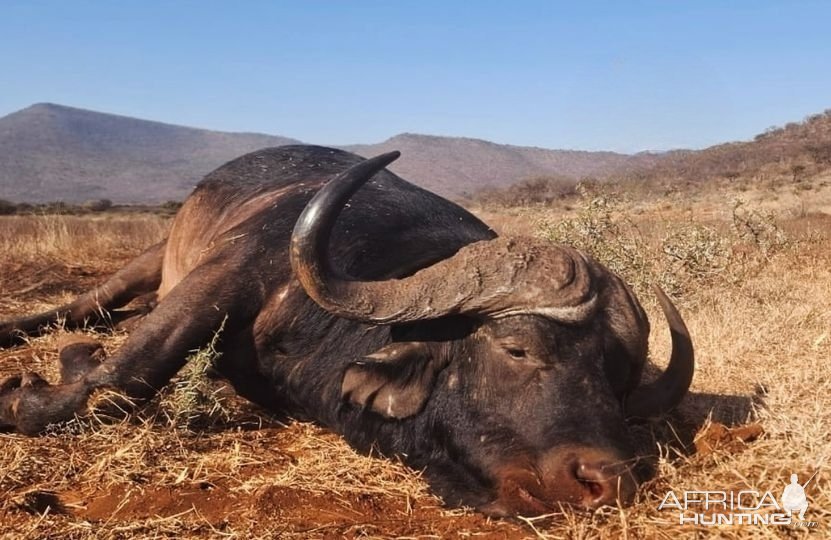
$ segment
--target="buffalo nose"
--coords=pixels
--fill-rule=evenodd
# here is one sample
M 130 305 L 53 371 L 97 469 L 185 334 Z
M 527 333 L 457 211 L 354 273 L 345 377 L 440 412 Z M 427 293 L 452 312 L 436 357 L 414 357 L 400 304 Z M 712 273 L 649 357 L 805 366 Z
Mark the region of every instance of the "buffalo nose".
M 637 485 L 626 463 L 622 462 L 617 456 L 594 452 L 589 452 L 578 457 L 573 464 L 571 471 L 578 496 L 585 507 L 590 508 L 597 508 L 605 505 L 628 504 L 632 502 Z
M 505 466 L 495 472 L 498 488 L 497 497 L 479 508 L 486 513 L 496 516 L 523 515 L 528 516 L 556 512 L 563 504 L 588 509 L 594 509 L 604 506 L 628 505 L 633 501 L 637 483 L 630 470 L 636 460 L 631 451 L 583 446 L 562 446 L 553 448 L 541 455 L 531 468 L 524 463 L 514 466 Z

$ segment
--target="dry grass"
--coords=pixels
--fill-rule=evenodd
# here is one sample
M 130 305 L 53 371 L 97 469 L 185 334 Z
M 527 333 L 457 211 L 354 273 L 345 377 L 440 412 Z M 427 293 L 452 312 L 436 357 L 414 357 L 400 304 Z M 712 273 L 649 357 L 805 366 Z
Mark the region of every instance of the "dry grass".
M 152 214 L 129 215 L 105 214 L 97 216 L 50 215 L 38 216 L 5 216 L 0 219 L 0 251 L 10 258 L 46 257 L 66 262 L 83 263 L 110 258 L 124 258 L 164 238 L 168 225 L 168 219 Z
M 0 216 L 0 312 L 3 318 L 42 310 L 67 301 L 97 283 L 143 249 L 163 239 L 169 226 L 169 220 L 154 214 L 107 214 L 94 216 L 47 215 L 41 216 Z
M 735 231 L 729 195 L 668 204 L 665 200 L 622 204 L 609 212 L 607 225 L 616 224 L 623 239 L 602 233 L 595 238 L 599 258 L 614 256 L 615 241 L 629 246 L 640 267 L 639 286 L 671 269 L 683 286 L 675 288 L 697 347 L 698 368 L 691 395 L 672 419 L 635 427 L 645 452 L 656 454 L 656 477 L 642 486 L 635 506 L 587 514 L 567 512 L 540 519 L 493 521 L 469 511 L 444 509 L 417 473 L 389 459 L 356 455 L 337 437 L 309 424 L 278 421 L 202 377 L 212 355 L 207 349 L 171 390 L 138 414 L 116 423 L 88 420 L 57 429 L 38 439 L 0 434 L 0 538 L 336 538 L 340 537 L 635 538 L 698 537 L 713 532 L 679 525 L 673 512 L 656 510 L 666 491 L 758 489 L 779 495 L 791 471 L 803 480 L 819 467 L 819 473 L 807 491 L 811 505 L 807 514 L 823 537 L 831 533 L 831 353 L 831 218 L 808 205 L 797 213 L 786 207 L 772 220 L 789 241 L 769 252 Z M 102 221 L 92 218 L 6 218 L 0 225 L 0 309 L 3 318 L 61 302 L 100 279 L 130 255 L 164 235 L 164 220 L 136 216 Z M 33 369 L 54 380 L 58 332 L 0 352 L 0 376 Z M 485 217 L 502 231 L 536 233 L 552 234 L 564 219 L 580 220 L 579 202 L 568 212 L 543 208 L 507 210 Z M 809 530 L 763 526 L 723 527 L 714 531 L 721 538 L 801 537 Z M 642 293 L 653 324 L 652 355 L 659 365 L 668 355 L 668 340 L 654 301 Z M 109 352 L 118 348 L 125 335 L 98 335 Z M 672 265 L 685 260 L 687 271 Z M 760 207 L 750 196 L 749 209 Z

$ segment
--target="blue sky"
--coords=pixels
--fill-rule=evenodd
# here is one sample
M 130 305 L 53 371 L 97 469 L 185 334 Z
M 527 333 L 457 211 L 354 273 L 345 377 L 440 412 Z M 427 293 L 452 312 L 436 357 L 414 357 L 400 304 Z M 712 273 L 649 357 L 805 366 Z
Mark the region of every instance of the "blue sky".
M 705 1 L 686 2 L 418 1 L 165 2 L 148 0 L 119 2 L 4 0 L 0 2 L 0 115 L 44 101 L 205 128 L 279 134 L 321 144 L 377 142 L 401 132 L 467 136 L 520 145 L 629 152 L 705 146 L 729 140 L 746 139 L 772 125 L 779 125 L 831 107 L 831 2 Z

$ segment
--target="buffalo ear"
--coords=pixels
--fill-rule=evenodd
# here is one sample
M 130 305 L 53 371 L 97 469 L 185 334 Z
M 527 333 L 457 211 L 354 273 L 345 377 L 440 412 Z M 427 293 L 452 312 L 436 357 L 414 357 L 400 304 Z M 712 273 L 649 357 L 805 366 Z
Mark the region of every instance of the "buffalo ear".
M 388 418 L 402 419 L 416 414 L 422 410 L 432 391 L 437 374 L 446 366 L 446 362 L 436 358 L 435 352 L 425 342 L 392 342 L 362 360 L 351 364 L 345 371 L 341 390 L 342 398 L 365 409 L 369 409 Z

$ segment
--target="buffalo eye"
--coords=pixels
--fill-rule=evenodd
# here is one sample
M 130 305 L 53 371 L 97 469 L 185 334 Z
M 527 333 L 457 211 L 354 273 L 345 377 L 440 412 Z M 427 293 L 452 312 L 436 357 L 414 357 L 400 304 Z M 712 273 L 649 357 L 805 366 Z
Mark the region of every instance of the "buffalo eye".
M 524 348 L 517 347 L 506 347 L 505 349 L 508 354 L 513 358 L 518 359 L 524 359 L 527 354 Z

